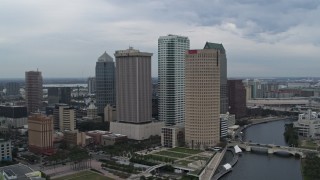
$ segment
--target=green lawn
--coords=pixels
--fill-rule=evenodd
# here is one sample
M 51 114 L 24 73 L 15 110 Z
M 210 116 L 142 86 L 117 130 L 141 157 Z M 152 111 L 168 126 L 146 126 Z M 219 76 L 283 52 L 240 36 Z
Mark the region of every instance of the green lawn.
M 178 165 L 184 166 L 187 167 L 189 163 L 192 163 L 194 161 L 180 160 L 178 161 L 176 161 L 175 164 Z
M 177 158 L 184 158 L 189 156 L 191 155 L 181 153 L 177 153 L 172 151 L 161 151 L 154 154 L 156 154 L 170 157 Z
M 195 161 L 200 160 L 205 160 L 206 161 L 210 159 L 210 157 L 196 156 L 192 156 L 194 157 L 190 157 L 187 159 Z
M 202 152 L 204 152 L 200 150 L 190 149 L 185 148 L 181 147 L 177 147 L 175 148 L 169 149 L 168 151 L 178 152 L 182 153 L 191 154 L 197 154 Z
M 54 180 L 113 180 L 113 179 L 106 177 L 94 172 L 90 171 L 84 171 L 79 173 L 78 173 L 57 178 Z

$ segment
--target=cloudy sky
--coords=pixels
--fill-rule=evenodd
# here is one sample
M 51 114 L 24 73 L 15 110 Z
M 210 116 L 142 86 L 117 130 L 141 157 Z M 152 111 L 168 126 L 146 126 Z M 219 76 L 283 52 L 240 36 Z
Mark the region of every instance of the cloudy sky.
M 140 50 L 154 53 L 152 61 L 152 75 L 157 77 L 157 40 L 159 36 L 170 34 L 176 34 L 190 37 L 191 48 L 198 49 L 203 48 L 206 41 L 223 43 L 227 51 L 229 77 L 250 76 L 268 77 L 283 76 L 320 76 L 320 0 L 66 0 L 0 0 L 0 78 L 14 77 L 24 77 L 24 71 L 40 69 L 45 77 L 83 77 L 94 76 L 95 63 L 98 57 L 105 51 L 111 55 L 117 50 L 126 49 L 130 46 Z

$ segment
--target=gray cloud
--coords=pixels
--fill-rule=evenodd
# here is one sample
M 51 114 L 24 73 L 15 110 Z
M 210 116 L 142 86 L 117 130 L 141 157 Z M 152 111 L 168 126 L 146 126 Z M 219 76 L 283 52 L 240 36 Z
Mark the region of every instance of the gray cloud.
M 218 0 L 194 0 L 190 1 L 176 0 L 135 0 L 113 0 L 109 1 L 97 0 L 72 0 L 68 1 L 58 0 L 47 0 L 43 1 L 33 0 L 24 1 L 2 1 L 0 8 L 0 63 L 0 77 L 24 77 L 24 71 L 39 68 L 46 77 L 82 77 L 94 75 L 94 68 L 97 57 L 106 50 L 109 54 L 113 54 L 115 50 L 133 46 L 143 51 L 153 52 L 153 76 L 157 76 L 157 37 L 171 33 L 184 35 L 190 38 L 192 48 L 202 48 L 206 40 L 223 43 L 227 50 L 229 61 L 229 76 L 266 76 L 270 75 L 285 76 L 292 75 L 319 76 L 320 74 L 315 65 L 319 61 L 320 24 L 318 20 L 320 15 L 319 0 L 268 0 L 232 0 L 228 1 Z M 275 67 L 274 63 L 280 65 Z

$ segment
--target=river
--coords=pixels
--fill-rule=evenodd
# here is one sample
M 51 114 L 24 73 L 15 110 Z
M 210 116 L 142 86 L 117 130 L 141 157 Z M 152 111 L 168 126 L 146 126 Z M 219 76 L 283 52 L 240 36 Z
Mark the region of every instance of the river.
M 221 180 L 302 180 L 302 176 L 300 168 L 300 160 L 293 157 L 283 157 L 275 155 L 269 155 L 264 153 L 244 152 L 239 159 L 238 163 L 234 166 L 232 171 L 221 178 Z M 245 130 L 244 135 L 244 139 L 247 141 L 251 140 L 253 142 L 264 144 L 286 145 L 283 135 L 284 131 L 284 124 L 291 122 L 288 120 L 284 120 L 282 121 L 277 121 L 255 125 L 250 127 Z M 231 154 L 227 154 L 222 163 L 228 162 L 230 158 Z

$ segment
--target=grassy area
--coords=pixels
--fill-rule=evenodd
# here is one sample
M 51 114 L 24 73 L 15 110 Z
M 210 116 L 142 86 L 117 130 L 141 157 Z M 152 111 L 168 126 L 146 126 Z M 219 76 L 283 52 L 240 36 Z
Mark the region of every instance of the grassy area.
M 190 149 L 185 148 L 181 147 L 177 147 L 175 148 L 169 149 L 168 151 L 178 152 L 178 153 L 193 154 L 197 154 L 202 152 L 204 152 L 200 150 Z
M 171 151 L 161 151 L 156 153 L 154 154 L 156 154 L 165 156 L 175 158 L 184 158 L 189 156 L 191 155 L 186 154 L 178 153 Z
M 113 180 L 113 179 L 106 177 L 94 172 L 90 171 L 85 171 L 78 173 L 57 178 L 54 180 L 90 180 L 88 179 L 93 180 Z
M 194 161 L 201 160 L 205 160 L 206 161 L 210 159 L 210 157 L 196 156 L 192 156 L 194 157 L 190 157 L 187 159 Z
M 194 161 L 181 160 L 174 163 L 177 165 L 179 165 L 187 167 L 189 163 L 192 163 Z
M 150 154 L 146 156 L 149 158 L 157 161 L 168 162 L 172 162 L 176 160 L 178 160 L 178 158 L 167 157 L 154 154 Z

